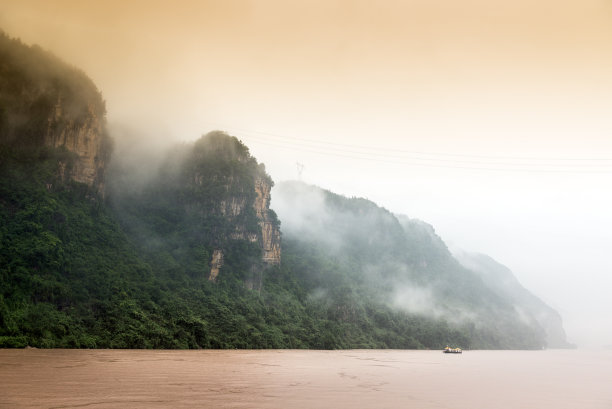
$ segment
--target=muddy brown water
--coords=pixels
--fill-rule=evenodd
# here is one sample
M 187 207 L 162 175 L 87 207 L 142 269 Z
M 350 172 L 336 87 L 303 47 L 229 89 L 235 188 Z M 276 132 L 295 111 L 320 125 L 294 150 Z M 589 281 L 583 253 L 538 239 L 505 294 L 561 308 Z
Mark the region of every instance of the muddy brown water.
M 337 351 L 253 350 L 242 351 L 77 350 L 0 350 L 0 408 L 309 408 L 355 408 L 534 409 L 612 409 L 612 351 L 466 351 L 460 355 L 444 354 L 438 351 L 360 350 Z

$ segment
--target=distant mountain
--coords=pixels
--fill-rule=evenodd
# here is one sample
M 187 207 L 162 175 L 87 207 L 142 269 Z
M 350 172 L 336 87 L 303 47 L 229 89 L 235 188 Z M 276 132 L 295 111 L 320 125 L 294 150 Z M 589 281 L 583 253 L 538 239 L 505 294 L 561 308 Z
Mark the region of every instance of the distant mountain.
M 520 292 L 494 286 L 498 282 L 460 265 L 430 225 L 393 214 L 368 200 L 348 198 L 298 182 L 282 183 L 271 192 L 273 181 L 241 141 L 222 132 L 212 132 L 191 143 L 180 144 L 149 158 L 136 147 L 127 153 L 118 143 L 116 152 L 106 126 L 104 100 L 89 77 L 43 50 L 0 34 L 0 347 L 141 348 L 437 348 L 450 344 L 468 348 L 543 348 L 556 327 L 554 314 Z M 140 136 L 142 151 L 146 151 L 147 136 Z
M 482 273 L 466 268 L 457 261 L 431 226 L 421 221 L 403 216 L 397 216 L 365 199 L 343 197 L 322 189 L 299 182 L 284 182 L 274 188 L 272 205 L 283 222 L 283 243 L 293 243 L 286 247 L 285 255 L 307 248 L 316 248 L 318 258 L 335 260 L 337 274 L 341 270 L 352 283 L 351 295 L 358 300 L 369 299 L 394 311 L 401 311 L 411 316 L 417 316 L 432 323 L 444 323 L 462 333 L 468 345 L 477 348 L 540 348 L 550 345 L 546 335 L 562 328 L 551 321 L 526 319 L 526 312 L 535 313 L 538 305 L 540 316 L 545 310 L 552 318 L 555 313 L 535 297 L 518 298 L 500 290 L 506 284 L 496 279 L 483 279 Z M 319 285 L 310 284 L 313 293 L 329 291 L 333 281 L 328 277 L 319 277 Z M 565 340 L 562 333 L 555 340 Z
M 485 284 L 500 296 L 510 300 L 514 304 L 515 308 L 522 318 L 533 326 L 538 325 L 544 329 L 546 336 L 546 348 L 575 348 L 573 344 L 568 343 L 559 313 L 545 303 L 522 286 L 510 270 L 487 255 L 475 253 L 457 252 L 454 256 L 465 267 L 479 274 Z

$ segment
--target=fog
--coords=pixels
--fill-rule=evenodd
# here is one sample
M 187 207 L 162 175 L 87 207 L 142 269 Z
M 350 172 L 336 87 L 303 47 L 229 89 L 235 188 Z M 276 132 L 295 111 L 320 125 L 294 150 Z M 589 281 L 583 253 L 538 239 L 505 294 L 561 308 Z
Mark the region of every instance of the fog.
M 221 129 L 243 140 L 276 181 L 299 178 L 341 194 L 366 197 L 392 211 L 428 221 L 449 246 L 488 254 L 510 268 L 525 286 L 561 313 L 570 342 L 593 347 L 612 344 L 612 300 L 607 293 L 612 286 L 612 224 L 610 183 L 612 178 L 612 2 L 599 0 L 553 2 L 548 0 L 510 2 L 474 0 L 459 3 L 448 0 L 369 3 L 358 1 L 175 1 L 172 5 L 159 1 L 104 2 L 5 0 L 0 5 L 0 28 L 27 43 L 36 43 L 87 72 L 106 98 L 110 128 L 117 140 L 117 152 L 146 150 L 152 155 L 171 141 L 193 140 L 212 129 Z M 147 160 L 140 168 L 145 179 Z M 305 165 L 299 174 L 296 162 Z
M 461 330 L 468 328 L 496 332 L 511 327 L 511 332 L 499 336 L 512 338 L 518 334 L 530 333 L 542 337 L 542 342 L 552 348 L 568 346 L 558 317 L 537 302 L 532 302 L 512 277 L 512 273 L 508 272 L 510 286 L 499 272 L 503 267 L 491 261 L 491 269 L 477 258 L 463 257 L 472 264 L 467 271 L 452 256 L 449 250 L 430 225 L 419 220 L 392 213 L 363 198 L 347 198 L 299 181 L 284 181 L 273 187 L 271 205 L 281 220 L 286 258 L 301 257 L 314 252 L 318 258 L 306 262 L 311 277 L 323 276 L 310 291 L 309 298 L 328 305 L 335 305 L 342 296 L 357 290 L 355 305 L 365 305 L 369 302 L 417 317 L 440 323 L 452 316 L 452 327 Z M 491 275 L 491 279 L 480 279 L 483 268 L 483 273 Z M 344 282 L 347 277 L 351 284 Z

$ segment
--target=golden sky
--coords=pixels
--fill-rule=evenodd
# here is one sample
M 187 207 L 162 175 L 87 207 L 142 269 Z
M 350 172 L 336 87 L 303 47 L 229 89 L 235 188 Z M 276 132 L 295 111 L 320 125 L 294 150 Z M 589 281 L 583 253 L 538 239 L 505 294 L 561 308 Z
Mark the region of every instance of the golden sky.
M 319 0 L 297 1 L 182 0 L 168 1 L 1 0 L 0 28 L 28 43 L 36 43 L 82 69 L 96 82 L 106 99 L 112 129 L 133 128 L 152 143 L 161 139 L 192 140 L 210 129 L 222 128 L 243 139 L 276 180 L 296 178 L 296 161 L 305 164 L 304 179 L 344 194 L 369 197 L 389 209 L 431 222 L 448 242 L 468 250 L 485 252 L 512 268 L 523 283 L 563 312 L 573 342 L 599 339 L 612 345 L 608 318 L 597 313 L 612 310 L 606 291 L 612 286 L 609 250 L 612 239 L 611 167 L 612 159 L 612 0 L 413 0 L 399 1 Z
M 502 1 L 480 0 L 458 1 L 186 1 L 50 1 L 5 0 L 0 7 L 0 25 L 10 34 L 40 44 L 83 69 L 97 82 L 109 102 L 110 120 L 157 118 L 178 138 L 193 138 L 209 123 L 301 136 L 315 134 L 340 139 L 343 132 L 365 143 L 370 132 L 377 129 L 403 136 L 417 134 L 450 144 L 460 136 L 462 145 L 473 138 L 485 144 L 484 149 L 514 149 L 503 142 L 509 137 L 528 140 L 533 149 L 531 128 L 542 136 L 570 139 L 589 122 L 591 140 L 602 140 L 611 128 L 608 112 L 612 93 L 612 4 L 609 0 L 563 1 Z M 558 149 L 575 149 L 571 141 Z

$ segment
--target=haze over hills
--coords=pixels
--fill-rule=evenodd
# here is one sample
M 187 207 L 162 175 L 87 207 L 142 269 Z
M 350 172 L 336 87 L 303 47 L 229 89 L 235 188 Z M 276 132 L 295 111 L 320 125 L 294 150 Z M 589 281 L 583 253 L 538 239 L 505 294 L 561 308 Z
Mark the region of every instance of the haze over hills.
M 511 272 L 487 256 L 465 256 L 455 259 L 442 240 L 427 223 L 401 215 L 397 216 L 363 198 L 346 198 L 301 182 L 283 182 L 273 189 L 273 207 L 283 222 L 284 240 L 319 247 L 322 258 L 331 257 L 358 281 L 364 284 L 369 294 L 393 308 L 434 319 L 442 319 L 459 327 L 470 326 L 473 336 L 496 342 L 503 347 L 512 348 L 524 341 L 527 348 L 529 336 L 534 343 L 559 348 L 569 347 L 558 314 L 521 286 Z
M 147 348 L 440 348 L 450 343 L 469 348 L 510 348 L 539 349 L 547 346 L 553 332 L 556 347 L 566 342 L 558 315 L 516 285 L 504 292 L 503 275 L 487 277 L 464 267 L 453 257 L 431 226 L 419 221 L 395 215 L 368 200 L 343 196 L 298 182 L 283 183 L 270 193 L 274 182 L 241 141 L 222 132 L 211 132 L 193 143 L 178 145 L 157 155 L 145 179 L 136 165 L 148 162 L 136 152 L 111 152 L 111 142 L 106 126 L 104 101 L 92 81 L 84 74 L 37 47 L 30 47 L 0 34 L 0 219 L 0 289 L 0 346 Z M 543 311 L 550 317 L 528 319 Z M 490 266 L 477 265 L 479 270 L 489 271 Z
M 147 140 L 136 148 L 137 152 L 196 138 L 218 128 L 241 139 L 275 181 L 297 178 L 296 161 L 304 165 L 302 180 L 343 195 L 365 197 L 398 214 L 406 214 L 430 222 L 449 246 L 487 254 L 510 268 L 523 285 L 562 314 L 569 339 L 586 348 L 612 344 L 612 328 L 609 324 L 612 260 L 608 255 L 612 236 L 612 190 L 601 188 L 612 183 L 612 121 L 608 111 L 612 103 L 612 5 L 608 0 L 532 1 L 478 0 L 463 2 L 388 1 L 384 4 L 344 0 L 287 2 L 282 0 L 176 1 L 172 3 L 110 0 L 102 2 L 23 0 L 0 1 L 0 27 L 28 44 L 37 44 L 88 73 L 107 101 L 109 130 L 119 146 L 127 129 Z
M 546 334 L 546 343 L 549 348 L 562 348 L 575 347 L 567 342 L 566 335 L 562 325 L 562 319 L 558 312 L 553 309 L 531 293 L 521 285 L 508 268 L 497 262 L 487 255 L 475 253 L 458 252 L 453 255 L 463 266 L 479 274 L 485 284 L 495 292 L 509 299 L 515 304 L 515 308 L 523 320 L 542 327 Z

